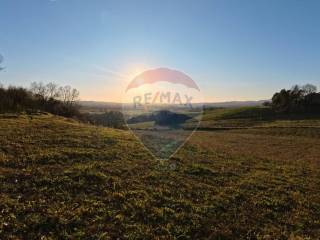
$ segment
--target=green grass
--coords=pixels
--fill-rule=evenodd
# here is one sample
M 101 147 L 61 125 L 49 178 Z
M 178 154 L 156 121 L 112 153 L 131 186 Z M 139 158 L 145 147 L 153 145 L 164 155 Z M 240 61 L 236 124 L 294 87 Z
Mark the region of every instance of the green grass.
M 253 128 L 216 131 L 200 131 L 194 134 L 185 146 L 169 161 L 159 162 L 151 156 L 129 131 L 116 130 L 81 124 L 75 121 L 50 115 L 9 117 L 2 115 L 0 121 L 0 239 L 262 239 L 317 239 L 320 235 L 320 171 L 319 167 L 320 139 L 316 137 L 318 133 L 310 135 L 305 125 L 316 129 L 318 121 L 300 123 L 288 122 L 255 122 L 248 125 Z M 205 124 L 228 126 L 228 122 L 238 127 L 236 118 L 217 118 L 217 113 L 211 112 L 204 116 Z M 283 127 L 287 133 L 281 134 L 274 130 L 274 124 Z
M 320 115 L 306 115 L 292 114 L 274 113 L 270 108 L 266 107 L 241 107 L 239 108 L 223 108 L 219 109 L 205 110 L 202 119 L 202 121 L 199 128 L 208 130 L 212 129 L 227 128 L 225 129 L 246 128 L 257 128 L 261 127 L 276 128 L 283 127 L 281 128 L 294 127 L 310 127 L 315 128 L 320 127 Z

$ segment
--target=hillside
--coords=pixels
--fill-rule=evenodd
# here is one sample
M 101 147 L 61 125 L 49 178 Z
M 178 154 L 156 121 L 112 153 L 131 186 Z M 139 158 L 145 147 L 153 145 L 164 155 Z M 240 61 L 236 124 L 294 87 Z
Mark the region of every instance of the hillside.
M 291 120 L 261 121 L 262 128 L 222 130 L 218 131 L 200 131 L 194 134 L 187 144 L 169 162 L 158 162 L 151 156 L 129 131 L 116 130 L 83 124 L 64 118 L 48 114 L 35 116 L 19 115 L 0 115 L 0 239 L 75 239 L 79 238 L 92 239 L 288 239 L 317 239 L 320 235 L 320 171 L 319 167 L 320 143 L 319 132 L 312 132 L 319 127 L 317 120 L 300 120 L 300 125 Z M 221 112 L 206 112 L 203 123 L 208 127 L 233 123 L 238 126 L 242 120 L 235 117 L 222 117 Z M 279 134 L 275 127 L 284 126 L 285 134 Z

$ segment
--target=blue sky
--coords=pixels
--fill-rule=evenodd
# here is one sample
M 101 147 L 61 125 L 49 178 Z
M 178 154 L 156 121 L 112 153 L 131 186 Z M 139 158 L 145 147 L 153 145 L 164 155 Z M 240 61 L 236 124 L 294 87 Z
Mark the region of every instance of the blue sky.
M 316 0 L 187 0 L 131 1 L 113 0 L 1 0 L 0 15 L 0 53 L 4 58 L 3 65 L 7 68 L 0 73 L 0 82 L 6 85 L 16 85 L 29 86 L 31 81 L 55 82 L 62 85 L 71 85 L 79 89 L 83 100 L 121 101 L 120 97 L 127 84 L 134 75 L 148 68 L 167 67 L 183 71 L 196 81 L 207 101 L 249 100 L 266 99 L 270 98 L 274 92 L 282 88 L 288 88 L 295 84 L 312 83 L 320 87 L 320 1 Z

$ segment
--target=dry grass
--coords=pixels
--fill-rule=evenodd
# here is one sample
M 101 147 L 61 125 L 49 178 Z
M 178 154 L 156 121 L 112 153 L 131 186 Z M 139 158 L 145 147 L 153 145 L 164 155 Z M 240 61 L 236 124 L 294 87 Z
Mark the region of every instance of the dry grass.
M 74 121 L 47 115 L 31 117 L 26 116 L 14 117 L 1 116 L 0 121 L 0 239 L 185 239 L 317 239 L 320 235 L 320 171 L 319 167 L 320 141 L 315 135 L 292 133 L 290 128 L 286 128 L 287 134 L 279 134 L 270 127 L 238 130 L 218 131 L 199 131 L 169 162 L 158 162 L 151 157 L 129 132 L 83 125 Z

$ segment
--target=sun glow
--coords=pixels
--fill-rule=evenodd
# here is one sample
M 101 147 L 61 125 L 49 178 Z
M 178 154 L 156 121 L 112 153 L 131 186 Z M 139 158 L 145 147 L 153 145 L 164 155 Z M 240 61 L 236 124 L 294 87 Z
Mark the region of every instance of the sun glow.
M 124 75 L 128 76 L 128 81 L 130 81 L 135 77 L 145 71 L 151 68 L 145 64 L 143 64 L 137 63 L 139 64 L 134 64 L 127 67 L 126 74 Z

